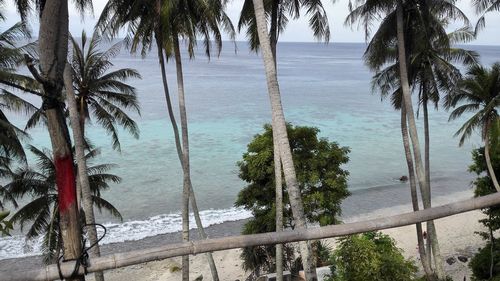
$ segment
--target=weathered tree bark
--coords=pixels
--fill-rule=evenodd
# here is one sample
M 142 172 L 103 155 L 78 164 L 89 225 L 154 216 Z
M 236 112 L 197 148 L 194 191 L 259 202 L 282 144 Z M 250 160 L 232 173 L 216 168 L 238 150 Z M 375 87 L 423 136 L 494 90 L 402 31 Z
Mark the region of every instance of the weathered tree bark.
M 182 64 L 179 44 L 178 35 L 174 34 L 173 44 L 175 59 L 177 76 L 178 96 L 181 124 L 182 146 L 182 158 L 183 182 L 182 211 L 182 237 L 184 242 L 189 242 L 189 200 L 190 190 L 189 186 L 191 185 L 190 176 L 189 147 L 188 135 L 187 118 L 185 102 L 184 86 L 183 77 Z M 187 255 L 182 257 L 182 279 L 185 281 L 189 281 L 189 256 Z
M 424 209 L 430 208 L 431 206 L 429 186 L 426 184 L 424 168 L 422 160 L 420 146 L 411 97 L 407 69 L 405 44 L 404 33 L 404 27 L 403 8 L 402 1 L 399 1 L 397 7 L 397 27 L 398 49 L 398 56 L 400 72 L 400 78 L 403 95 L 403 99 L 407 113 L 409 132 L 413 150 L 415 167 L 416 172 L 423 200 Z M 428 221 L 428 239 L 432 239 L 433 252 L 439 252 L 439 246 L 436 237 L 435 227 L 433 221 Z M 436 267 L 436 274 L 439 279 L 444 279 L 444 272 L 439 269 L 442 269 L 441 260 L 435 261 Z
M 282 181 L 282 174 L 279 147 L 278 143 L 273 139 L 273 143 L 275 182 L 276 204 L 275 202 L 276 222 L 276 232 L 283 232 L 283 204 Z M 283 272 L 284 268 L 283 261 L 283 244 L 276 244 L 276 281 L 283 281 Z
M 46 96 L 43 103 L 43 108 L 47 118 L 47 125 L 51 141 L 56 175 L 56 183 L 58 191 L 58 197 L 61 235 L 62 239 L 64 260 L 79 258 L 81 254 L 81 238 L 76 197 L 76 183 L 71 146 L 68 130 L 63 113 L 62 102 L 63 74 L 67 59 L 68 45 L 68 5 L 67 0 L 45 0 L 42 9 L 40 18 L 39 43 L 40 64 L 42 83 Z M 70 280 L 84 280 L 83 275 Z
M 403 102 L 401 108 L 401 126 L 402 136 L 406 160 L 408 169 L 411 199 L 412 199 L 412 206 L 414 211 L 418 211 L 419 209 L 418 195 L 416 185 L 415 175 L 414 168 L 413 157 L 411 153 L 410 145 L 408 135 L 406 110 Z M 425 246 L 425 242 L 423 238 L 422 224 L 417 222 L 416 226 L 416 230 L 418 246 L 418 250 L 420 258 L 426 277 L 427 281 L 432 281 L 435 279 L 430 264 L 428 256 L 430 253 L 426 251 Z
M 491 123 L 488 121 L 485 127 L 484 133 L 485 151 L 485 158 L 488 171 L 488 173 L 490 177 L 497 192 L 500 192 L 500 187 L 493 168 L 491 161 L 489 149 L 490 144 L 489 143 L 489 134 Z
M 66 92 L 66 99 L 69 111 L 70 118 L 72 126 L 73 137 L 75 145 L 75 156 L 77 163 L 78 170 L 77 171 L 79 184 L 81 188 L 82 202 L 86 223 L 90 225 L 87 228 L 90 244 L 94 245 L 91 249 L 91 257 L 100 257 L 100 249 L 98 243 L 98 238 L 95 223 L 95 218 L 93 206 L 92 194 L 88 177 L 87 165 L 85 157 L 85 144 L 78 111 L 72 82 L 73 80 L 71 68 L 69 64 L 67 64 L 64 73 L 64 80 Z M 96 281 L 104 281 L 104 275 L 102 271 L 97 271 L 94 275 Z
M 273 139 L 275 174 L 275 183 L 276 201 L 275 205 L 276 217 L 276 232 L 280 232 L 283 231 L 283 204 L 282 181 L 282 174 L 280 154 L 278 149 L 279 145 Z M 272 6 L 270 30 L 269 34 L 270 42 L 275 67 L 277 70 L 277 52 L 278 30 L 277 26 L 278 24 L 278 12 L 280 1 L 278 0 L 273 0 Z M 283 281 L 283 272 L 284 268 L 283 259 L 283 244 L 276 244 L 276 281 Z
M 275 66 L 267 29 L 263 1 L 261 0 L 253 0 L 255 14 L 260 45 L 262 53 L 264 65 L 266 72 L 267 85 L 272 109 L 272 117 L 273 137 L 279 145 L 280 157 L 285 178 L 285 182 L 289 192 L 289 199 L 295 223 L 296 229 L 305 229 L 307 228 L 301 196 L 296 177 L 295 168 L 293 162 L 291 150 L 287 134 L 286 123 L 281 103 L 281 99 Z M 312 249 L 309 241 L 299 243 L 300 251 L 305 274 L 308 281 L 312 281 L 317 280 L 316 272 L 312 257 Z

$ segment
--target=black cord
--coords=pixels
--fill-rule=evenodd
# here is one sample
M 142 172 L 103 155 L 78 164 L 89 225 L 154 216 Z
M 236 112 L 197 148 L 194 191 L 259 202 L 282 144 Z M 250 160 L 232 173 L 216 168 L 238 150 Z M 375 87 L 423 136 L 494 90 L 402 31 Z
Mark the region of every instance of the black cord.
M 83 266 L 85 276 L 88 272 L 87 269 L 90 265 L 89 260 L 89 256 L 88 251 L 95 246 L 104 238 L 107 233 L 107 229 L 104 225 L 95 223 L 96 224 L 86 224 L 82 226 L 82 233 L 84 232 L 84 228 L 91 226 L 97 226 L 101 227 L 104 231 L 103 235 L 97 239 L 97 241 L 92 244 L 88 247 L 85 247 L 86 241 L 82 236 L 82 248 L 80 257 L 76 259 L 72 259 L 66 260 L 64 258 L 64 254 L 58 258 L 57 266 L 60 279 L 63 280 L 64 278 L 60 267 L 61 261 L 64 262 L 71 261 L 75 261 L 75 266 L 70 277 L 71 279 L 77 276 L 81 265 Z

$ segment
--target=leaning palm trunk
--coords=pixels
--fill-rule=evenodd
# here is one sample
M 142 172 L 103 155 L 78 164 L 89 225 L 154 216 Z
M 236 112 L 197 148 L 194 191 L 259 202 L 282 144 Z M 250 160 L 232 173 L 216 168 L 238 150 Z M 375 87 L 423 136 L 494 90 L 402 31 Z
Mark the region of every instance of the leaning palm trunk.
M 398 54 L 400 73 L 400 77 L 403 95 L 403 99 L 407 114 L 409 129 L 409 133 L 412 145 L 415 163 L 415 168 L 423 200 L 424 209 L 430 208 L 431 206 L 429 186 L 426 184 L 424 168 L 421 156 L 421 152 L 412 103 L 407 70 L 404 31 L 403 6 L 401 1 L 399 1 L 397 7 L 397 27 L 398 49 Z M 432 240 L 432 249 L 435 256 L 440 256 L 438 243 L 434 223 L 433 221 L 428 221 L 428 239 Z M 444 279 L 444 272 L 442 269 L 441 259 L 435 260 L 437 277 L 440 279 Z
M 90 187 L 84 150 L 84 141 L 83 132 L 80 126 L 79 117 L 74 93 L 73 89 L 71 69 L 68 63 L 64 71 L 64 80 L 66 92 L 66 98 L 68 106 L 70 118 L 72 126 L 73 137 L 75 145 L 75 154 L 78 170 L 77 169 L 79 185 L 81 189 L 82 200 L 86 223 L 89 225 L 88 230 L 90 244 L 94 245 L 91 250 L 91 257 L 100 257 L 100 249 L 98 243 L 97 231 L 96 229 L 92 198 L 92 193 Z M 104 281 L 104 275 L 102 271 L 97 271 L 94 275 L 96 281 Z
M 189 147 L 188 135 L 187 118 L 184 89 L 183 75 L 181 57 L 179 45 L 178 35 L 174 33 L 174 39 L 173 41 L 177 76 L 178 96 L 181 124 L 182 146 L 182 158 L 183 180 L 182 213 L 182 237 L 184 242 L 189 241 L 189 200 L 190 190 L 189 186 L 191 185 L 190 176 Z M 182 279 L 185 281 L 189 281 L 189 256 L 187 255 L 182 257 Z
M 275 182 L 276 201 L 275 205 L 276 219 L 276 232 L 280 232 L 283 231 L 283 211 L 282 174 L 280 154 L 278 148 L 279 146 L 273 137 L 274 156 Z M 272 5 L 271 23 L 269 35 L 270 37 L 270 43 L 276 70 L 277 68 L 277 33 L 279 0 L 274 0 Z M 283 261 L 283 244 L 276 244 L 276 281 L 283 281 L 283 272 L 284 268 Z
M 294 165 L 290 146 L 287 134 L 285 118 L 283 112 L 279 88 L 273 56 L 268 35 L 266 24 L 266 19 L 262 0 L 253 0 L 255 16 L 257 25 L 258 33 L 266 74 L 267 84 L 272 110 L 272 116 L 273 138 L 278 145 L 279 152 L 285 178 L 285 182 L 289 192 L 289 199 L 294 219 L 295 225 L 297 229 L 303 229 L 307 228 L 301 197 L 301 195 L 296 177 Z M 311 281 L 317 280 L 315 268 L 313 262 L 310 242 L 299 242 L 300 251 L 306 279 Z
M 40 64 L 41 76 L 31 63 L 27 64 L 30 70 L 38 81 L 42 84 L 46 95 L 44 99 L 43 106 L 47 120 L 47 126 L 51 140 L 56 176 L 56 183 L 58 191 L 59 225 L 62 241 L 62 248 L 65 260 L 76 259 L 81 256 L 81 239 L 76 198 L 76 184 L 69 134 L 60 100 L 63 86 L 63 72 L 67 61 L 68 43 L 68 5 L 67 0 L 46 0 L 40 18 L 39 41 Z M 82 275 L 68 280 L 85 280 Z
M 492 165 L 490 156 L 489 147 L 490 146 L 489 141 L 490 121 L 487 121 L 483 134 L 484 135 L 485 147 L 485 158 L 489 175 L 492 181 L 497 192 L 500 192 L 500 187 L 496 177 L 495 172 Z
M 431 190 L 430 175 L 430 134 L 428 116 L 428 107 L 427 102 L 429 101 L 425 97 L 423 102 L 424 122 L 424 133 L 425 149 L 424 153 L 425 163 L 425 179 L 428 190 L 429 190 L 428 195 L 429 196 L 428 201 L 431 202 L 431 197 L 432 195 L 430 191 Z M 437 238 L 436 230 L 433 221 L 427 222 L 427 227 L 429 236 L 428 243 L 428 248 L 431 248 L 435 266 L 438 276 L 445 276 L 444 271 L 442 264 L 442 259 Z M 428 93 L 424 93 L 424 96 L 426 97 Z M 423 91 L 426 91 L 425 86 Z M 429 258 L 432 255 L 428 254 Z
M 416 185 L 413 157 L 411 153 L 410 145 L 408 135 L 406 110 L 403 102 L 401 106 L 401 126 L 402 136 L 405 153 L 408 169 L 410 186 L 410 190 L 412 202 L 413 211 L 418 211 L 419 209 L 418 197 Z M 425 243 L 423 237 L 422 224 L 417 222 L 416 228 L 418 247 L 419 254 L 421 261 L 426 277 L 427 281 L 432 281 L 434 277 L 428 256 L 430 256 L 430 252 L 426 252 L 425 247 Z
M 282 178 L 281 163 L 278 143 L 273 138 L 274 156 L 275 187 L 276 199 L 275 207 L 276 217 L 276 232 L 280 232 L 283 231 L 283 203 L 282 182 Z M 284 268 L 283 261 L 283 244 L 276 244 L 276 281 L 283 281 L 283 272 Z

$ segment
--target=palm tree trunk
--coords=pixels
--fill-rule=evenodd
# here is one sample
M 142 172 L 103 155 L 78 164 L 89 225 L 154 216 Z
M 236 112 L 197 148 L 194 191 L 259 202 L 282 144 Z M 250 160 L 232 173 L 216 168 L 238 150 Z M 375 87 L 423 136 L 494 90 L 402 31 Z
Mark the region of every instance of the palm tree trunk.
M 60 230 L 63 243 L 63 252 L 65 260 L 80 258 L 81 252 L 81 238 L 76 197 L 76 183 L 69 135 L 60 101 L 63 84 L 63 72 L 67 60 L 68 44 L 68 5 L 67 0 L 46 0 L 40 19 L 39 40 L 40 62 L 41 75 L 45 94 L 50 97 L 44 99 L 43 107 L 47 118 L 47 125 L 51 141 L 56 174 L 56 183 L 58 191 L 58 197 L 60 220 Z M 84 280 L 83 275 L 70 280 Z
M 408 135 L 406 110 L 403 102 L 401 106 L 401 126 L 402 136 L 406 159 L 408 168 L 411 198 L 412 200 L 412 206 L 414 211 L 419 211 L 419 206 L 416 184 L 413 157 L 411 153 L 410 145 Z M 434 275 L 428 259 L 430 252 L 426 253 L 425 244 L 423 237 L 422 224 L 417 222 L 416 229 L 419 255 L 427 280 L 430 281 L 434 280 Z
M 403 93 L 403 98 L 407 114 L 409 128 L 409 132 L 413 150 L 415 162 L 415 168 L 423 200 L 424 209 L 430 208 L 431 206 L 429 186 L 426 184 L 424 168 L 422 161 L 419 141 L 412 103 L 407 70 L 406 55 L 404 33 L 404 29 L 403 6 L 401 1 L 399 1 L 397 7 L 397 27 L 398 49 L 398 55 L 400 72 L 400 76 Z M 433 246 L 433 250 L 439 251 L 439 246 L 436 237 L 435 229 L 433 221 L 428 221 L 428 239 L 432 239 Z M 441 260 L 439 260 L 434 262 L 437 265 L 436 272 L 438 279 L 444 279 L 444 272 L 442 272 Z M 439 252 L 434 254 L 440 256 Z
M 285 182 L 289 192 L 289 199 L 296 228 L 301 229 L 307 228 L 300 192 L 297 180 L 290 146 L 287 134 L 286 123 L 282 107 L 280 94 L 275 65 L 269 40 L 266 24 L 263 0 L 253 0 L 258 33 L 266 75 L 267 84 L 272 110 L 272 116 L 273 138 L 278 145 L 279 152 L 285 178 Z M 306 280 L 311 281 L 317 280 L 316 271 L 313 263 L 311 246 L 309 241 L 305 242 L 300 242 L 299 246 L 303 264 Z
M 424 88 L 423 110 L 424 114 L 424 133 L 425 149 L 424 153 L 425 163 L 425 178 L 427 187 L 429 191 L 427 196 L 429 196 L 428 201 L 431 202 L 431 198 L 432 194 L 431 192 L 430 173 L 430 135 L 428 113 L 428 106 L 427 91 L 425 87 Z M 441 261 L 442 261 L 437 235 L 434 223 L 432 220 L 431 222 L 427 222 L 427 228 L 429 236 L 428 241 L 429 245 L 432 250 L 434 261 L 435 268 L 438 276 L 445 277 L 444 269 Z
M 276 219 L 276 232 L 283 231 L 283 211 L 282 176 L 280 154 L 279 155 L 278 145 L 273 138 L 275 171 L 275 183 L 276 201 L 275 205 Z M 272 4 L 271 21 L 269 36 L 275 67 L 277 70 L 277 59 L 278 23 L 278 12 L 280 1 L 278 0 L 274 0 Z M 284 268 L 283 261 L 283 244 L 276 244 L 276 281 L 283 281 L 283 272 Z
M 178 35 L 174 33 L 174 38 L 173 43 L 175 58 L 177 76 L 178 96 L 181 124 L 182 146 L 182 158 L 183 180 L 182 212 L 182 237 L 184 242 L 189 241 L 189 211 L 190 179 L 189 145 L 188 137 L 187 116 L 186 112 L 184 88 L 182 66 Z M 182 256 L 182 280 L 189 281 L 189 256 Z
M 275 206 L 276 218 L 276 232 L 280 232 L 283 231 L 283 204 L 282 181 L 282 176 L 280 156 L 278 143 L 274 141 L 273 137 L 274 157 L 275 186 L 276 200 Z M 276 281 L 283 281 L 283 272 L 284 268 L 283 261 L 283 244 L 276 244 Z
M 165 60 L 163 54 L 162 41 L 160 32 L 155 32 L 156 36 L 156 46 L 157 44 L 159 62 L 161 70 L 164 92 L 167 105 L 167 110 L 172 127 L 173 130 L 177 153 L 181 166 L 183 166 L 183 162 L 182 149 L 179 132 L 177 124 L 173 110 L 169 92 L 165 66 Z M 196 199 L 192 185 L 190 185 L 190 199 L 196 223 L 199 234 L 203 239 L 209 239 L 203 227 L 199 214 L 199 210 L 197 206 Z M 217 270 L 211 251 L 206 254 L 208 260 L 212 275 L 213 281 L 218 281 L 219 279 Z
M 500 192 L 500 187 L 493 168 L 491 161 L 489 150 L 489 145 L 490 147 L 489 141 L 489 137 L 490 123 L 491 122 L 487 121 L 486 128 L 484 133 L 485 149 L 485 158 L 488 171 L 488 173 L 490 177 L 497 192 Z
M 88 177 L 87 166 L 84 149 L 85 147 L 83 134 L 83 130 L 80 126 L 80 120 L 74 93 L 73 88 L 71 70 L 69 64 L 67 64 L 64 73 L 64 79 L 66 92 L 66 96 L 72 128 L 75 145 L 75 153 L 78 169 L 77 171 L 79 184 L 81 188 L 84 214 L 86 223 L 89 224 L 88 231 L 90 244 L 94 245 L 91 249 L 91 257 L 100 257 L 100 249 L 98 243 L 98 238 L 95 223 L 95 218 L 93 206 L 92 194 Z M 94 275 L 96 281 L 104 281 L 104 275 L 102 271 L 97 271 Z

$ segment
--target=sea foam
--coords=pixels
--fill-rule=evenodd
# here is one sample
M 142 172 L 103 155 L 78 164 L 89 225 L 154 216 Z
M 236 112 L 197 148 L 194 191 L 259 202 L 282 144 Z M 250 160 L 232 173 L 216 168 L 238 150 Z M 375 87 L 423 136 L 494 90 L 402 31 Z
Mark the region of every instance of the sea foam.
M 121 223 L 108 223 L 104 224 L 107 229 L 107 233 L 100 244 L 106 244 L 137 240 L 162 234 L 171 233 L 181 231 L 182 227 L 182 220 L 180 212 L 172 214 L 165 214 L 154 216 L 144 220 L 138 220 L 128 221 Z M 42 237 L 30 240 L 26 240 L 23 235 L 14 235 L 12 236 L 0 238 L 0 259 L 15 258 L 29 256 L 33 256 L 41 254 Z M 252 213 L 242 208 L 230 208 L 228 209 L 212 209 L 201 211 L 200 216 L 204 227 L 230 221 L 235 221 L 250 218 Z M 190 217 L 190 229 L 196 228 L 193 214 L 191 212 Z M 98 236 L 102 235 L 102 230 L 98 229 Z

